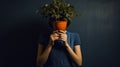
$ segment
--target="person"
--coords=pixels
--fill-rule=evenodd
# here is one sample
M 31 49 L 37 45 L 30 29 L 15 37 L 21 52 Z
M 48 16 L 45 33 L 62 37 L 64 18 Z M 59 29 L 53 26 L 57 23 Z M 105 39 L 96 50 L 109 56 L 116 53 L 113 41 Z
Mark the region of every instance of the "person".
M 37 58 L 37 66 L 40 67 L 78 67 L 82 66 L 82 54 L 80 45 L 81 43 L 80 37 L 78 33 L 73 33 L 66 30 L 65 31 L 61 30 L 59 30 L 53 29 L 52 31 L 47 34 L 41 35 L 40 36 L 38 39 L 38 43 Z M 55 24 L 53 23 L 50 25 L 52 26 Z M 59 40 L 63 40 L 61 41 L 59 43 Z M 58 39 L 58 43 L 57 41 Z M 67 23 L 68 25 L 68 22 Z

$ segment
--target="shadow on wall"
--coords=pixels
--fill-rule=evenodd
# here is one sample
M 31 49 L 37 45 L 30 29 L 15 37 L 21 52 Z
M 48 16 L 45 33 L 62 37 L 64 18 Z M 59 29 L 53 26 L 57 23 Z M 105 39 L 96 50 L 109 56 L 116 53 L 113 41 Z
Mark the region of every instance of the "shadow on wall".
M 30 18 L 26 20 L 22 19 L 22 21 L 18 20 L 19 21 L 11 21 L 9 22 L 20 23 L 22 24 L 18 24 L 14 25 L 11 29 L 10 27 L 8 32 L 7 30 L 7 34 L 1 34 L 1 38 L 2 42 L 1 41 L 2 47 L 2 56 L 1 54 L 2 59 L 1 64 L 3 65 L 0 67 L 6 67 L 10 66 L 15 67 L 35 67 L 36 65 L 36 60 L 37 44 L 37 40 L 39 35 L 41 34 L 45 34 L 48 30 L 49 29 L 48 26 L 47 22 L 42 18 L 38 17 L 40 18 L 35 17 L 37 18 L 32 18 L 34 17 Z M 6 33 L 5 31 L 4 33 Z M 41 19 L 43 20 L 40 20 Z

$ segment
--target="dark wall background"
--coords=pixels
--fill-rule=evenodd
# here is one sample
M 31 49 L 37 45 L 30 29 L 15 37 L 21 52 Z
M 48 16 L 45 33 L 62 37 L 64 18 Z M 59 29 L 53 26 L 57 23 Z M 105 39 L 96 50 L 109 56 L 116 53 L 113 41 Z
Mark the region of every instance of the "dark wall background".
M 120 26 L 119 28 L 120 20 L 119 15 L 120 9 L 119 0 L 67 0 L 74 5 L 77 10 L 78 11 L 82 14 L 81 15 L 80 17 L 73 18 L 72 22 L 68 29 L 68 30 L 73 32 L 77 32 L 80 34 L 82 43 L 81 46 L 82 51 L 83 55 L 83 67 L 119 67 L 119 60 L 120 54 L 119 56 L 120 34 Z M 43 34 L 49 29 L 47 24 L 47 20 L 46 19 L 39 16 L 40 15 L 35 14 L 36 9 L 39 8 L 40 5 L 46 3 L 44 2 L 48 2 L 48 0 L 1 0 L 0 3 L 0 67 L 36 67 L 35 62 L 37 47 L 36 42 L 39 35 L 39 34 L 43 33 Z

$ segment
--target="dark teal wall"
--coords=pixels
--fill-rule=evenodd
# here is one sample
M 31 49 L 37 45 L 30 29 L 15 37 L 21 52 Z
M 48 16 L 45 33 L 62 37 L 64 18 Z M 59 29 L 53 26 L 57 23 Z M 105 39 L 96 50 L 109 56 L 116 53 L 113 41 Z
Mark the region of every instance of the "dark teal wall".
M 77 10 L 78 11 L 82 14 L 80 15 L 82 16 L 73 18 L 71 25 L 68 27 L 68 31 L 74 32 L 78 32 L 80 34 L 82 43 L 81 46 L 82 51 L 83 55 L 83 67 L 119 67 L 119 56 L 120 34 L 120 29 L 119 25 L 120 20 L 119 15 L 120 9 L 119 0 L 67 0 L 74 5 Z M 47 21 L 46 19 L 39 16 L 40 15 L 35 14 L 35 11 L 40 5 L 45 3 L 49 1 L 47 0 L 2 0 L 4 1 L 0 1 L 0 67 L 35 67 L 35 62 L 37 45 L 36 44 L 37 38 L 41 32 L 42 33 L 44 34 L 46 33 L 45 30 L 47 31 L 49 29 L 48 26 Z

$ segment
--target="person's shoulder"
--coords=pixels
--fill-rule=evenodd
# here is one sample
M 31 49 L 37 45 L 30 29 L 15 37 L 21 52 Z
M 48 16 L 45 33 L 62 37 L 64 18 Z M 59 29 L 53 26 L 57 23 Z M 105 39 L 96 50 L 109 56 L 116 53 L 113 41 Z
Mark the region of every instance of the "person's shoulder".
M 79 33 L 75 32 L 73 32 L 67 31 L 68 34 L 77 35 L 79 35 Z

